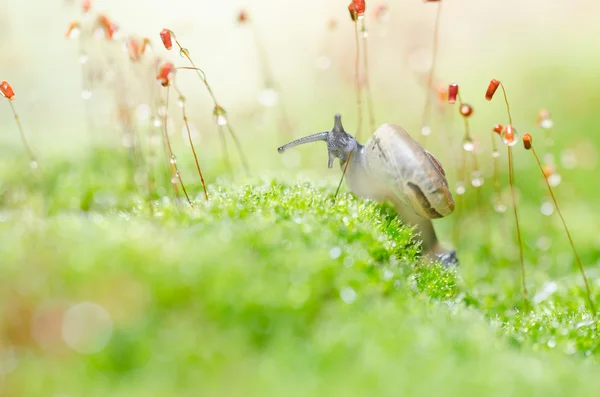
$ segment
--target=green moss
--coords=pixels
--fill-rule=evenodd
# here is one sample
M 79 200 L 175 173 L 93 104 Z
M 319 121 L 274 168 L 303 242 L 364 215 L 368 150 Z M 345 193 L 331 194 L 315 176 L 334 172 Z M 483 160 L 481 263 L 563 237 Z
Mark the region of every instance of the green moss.
M 0 280 L 3 347 L 15 348 L 18 368 L 5 378 L 5 389 L 16 395 L 111 395 L 115 396 L 186 395 L 441 395 L 592 395 L 600 384 L 593 364 L 598 354 L 598 320 L 583 310 L 568 285 L 540 302 L 530 314 L 515 310 L 520 300 L 514 281 L 483 279 L 480 289 L 472 289 L 459 276 L 471 262 L 456 270 L 421 262 L 411 229 L 400 224 L 391 208 L 343 194 L 331 205 L 333 187 L 302 181 L 292 183 L 266 179 L 242 185 L 221 184 L 210 189 L 211 201 L 196 200 L 194 209 L 163 199 L 151 210 L 126 177 L 126 167 L 107 167 L 110 163 L 128 160 L 97 152 L 86 167 L 76 163 L 47 164 L 43 175 L 21 180 L 4 173 L 0 252 Z M 96 302 L 110 313 L 114 327 L 109 344 L 98 353 L 82 356 L 64 344 L 59 328 L 47 331 L 46 349 L 31 335 L 32 319 L 41 308 L 53 302 L 63 308 L 82 301 Z

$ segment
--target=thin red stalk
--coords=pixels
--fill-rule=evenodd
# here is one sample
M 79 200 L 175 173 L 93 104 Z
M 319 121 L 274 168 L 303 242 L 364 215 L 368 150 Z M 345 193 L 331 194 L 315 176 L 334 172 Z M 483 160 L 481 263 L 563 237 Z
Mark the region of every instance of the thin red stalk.
M 333 199 L 333 202 L 334 204 L 336 199 L 344 179 L 345 175 L 347 171 L 348 166 L 351 160 L 354 150 L 352 150 L 349 154 L 343 170 L 343 174 L 342 175 L 339 183 L 337 188 Z
M 522 284 L 523 294 L 524 299 L 527 304 L 528 301 L 528 294 L 526 286 L 526 276 L 524 262 L 523 248 L 520 228 L 518 215 L 515 195 L 514 182 L 514 176 L 512 154 L 512 148 L 509 146 L 507 146 L 508 150 L 509 180 L 514 213 L 516 225 L 517 235 L 519 246 L 519 251 L 521 267 Z
M 193 203 L 190 198 L 188 194 L 177 166 L 176 159 L 174 154 L 172 148 L 168 134 L 168 123 L 167 125 L 168 117 L 168 111 L 169 95 L 170 87 L 167 87 L 165 106 L 165 113 L 163 121 L 163 130 L 165 142 L 167 146 L 170 157 L 169 162 L 175 172 L 175 175 L 178 179 L 180 183 L 185 196 L 190 206 L 194 207 Z M 175 187 L 175 184 L 172 177 L 171 182 Z
M 197 169 L 203 188 L 206 200 L 208 201 L 208 196 L 207 189 L 203 175 L 201 169 L 196 151 L 192 140 L 191 131 L 188 120 L 185 103 L 185 99 L 177 87 L 175 87 L 181 99 L 182 115 L 187 132 L 188 138 L 190 145 L 195 161 Z
M 498 175 L 498 158 L 493 154 L 497 153 L 497 147 L 495 141 L 494 131 L 491 131 L 492 151 L 493 160 L 492 164 L 493 170 L 493 183 L 495 192 L 497 196 L 497 199 L 500 199 L 500 185 Z
M 562 222 L 571 246 L 583 279 L 587 294 L 588 301 L 593 315 L 595 312 L 595 307 L 592 298 L 592 294 L 589 285 L 588 280 L 578 254 L 575 247 L 573 240 L 569 231 L 565 220 L 560 210 L 556 199 L 550 184 L 548 180 L 544 174 L 543 168 L 538 156 L 533 146 L 532 145 L 531 149 L 541 171 L 545 182 L 547 186 L 551 197 L 553 201 L 558 214 Z
M 18 128 L 21 140 L 30 158 L 32 168 L 36 168 L 39 165 L 33 152 L 27 141 L 25 133 L 19 117 L 13 104 L 11 100 L 8 100 L 10 106 L 16 123 Z
M 514 172 L 512 154 L 512 148 L 507 145 L 508 149 L 509 182 L 511 191 L 511 196 L 513 204 L 513 208 L 515 219 L 519 249 L 521 269 L 522 283 L 523 294 L 526 305 L 528 302 L 528 294 L 526 286 L 526 277 L 523 253 L 523 247 L 518 216 L 514 185 Z M 512 117 L 506 91 L 504 84 L 500 81 L 500 86 L 502 90 L 506 106 L 509 123 L 512 127 Z

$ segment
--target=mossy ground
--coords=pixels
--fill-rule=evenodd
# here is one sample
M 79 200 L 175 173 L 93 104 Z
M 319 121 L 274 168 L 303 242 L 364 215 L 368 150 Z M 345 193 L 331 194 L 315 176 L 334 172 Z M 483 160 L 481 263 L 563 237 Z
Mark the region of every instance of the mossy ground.
M 157 200 L 152 216 L 144 195 L 131 185 L 124 154 L 98 150 L 85 161 L 51 161 L 25 178 L 14 172 L 15 164 L 2 168 L 0 227 L 0 301 L 3 375 L 0 390 L 6 396 L 154 396 L 175 395 L 264 396 L 349 395 L 540 396 L 595 395 L 600 386 L 598 371 L 598 318 L 589 315 L 575 268 L 567 272 L 569 277 L 549 286 L 532 270 L 533 291 L 552 290 L 526 311 L 519 293 L 518 271 L 511 269 L 512 279 L 502 276 L 482 254 L 471 254 L 488 271 L 464 278 L 461 273 L 473 266 L 472 256 L 457 270 L 422 262 L 411 230 L 397 221 L 391 208 L 343 194 L 331 205 L 335 185 L 305 180 L 259 179 L 233 184 L 211 183 L 209 203 L 198 198 L 193 209 L 169 199 Z M 108 345 L 95 354 L 80 354 L 69 347 L 62 338 L 64 309 L 81 302 L 94 302 L 109 312 L 114 327 Z M 39 319 L 43 317 L 43 332 L 39 333 Z

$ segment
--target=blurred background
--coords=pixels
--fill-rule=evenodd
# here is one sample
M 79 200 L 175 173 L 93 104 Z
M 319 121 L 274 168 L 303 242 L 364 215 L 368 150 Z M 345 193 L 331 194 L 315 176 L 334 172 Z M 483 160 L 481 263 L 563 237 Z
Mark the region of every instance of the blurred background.
M 332 128 L 334 113 L 341 112 L 346 130 L 353 135 L 357 127 L 354 60 L 355 54 L 354 28 L 345 0 L 273 1 L 144 0 L 96 1 L 92 2 L 93 18 L 103 13 L 120 28 L 113 41 L 64 37 L 71 21 L 87 22 L 78 0 L 16 1 L 3 0 L 0 18 L 0 79 L 10 82 L 16 94 L 14 105 L 41 164 L 67 158 L 80 165 L 99 147 L 126 149 L 120 110 L 123 106 L 139 128 L 150 130 L 166 91 L 155 82 L 156 58 L 187 66 L 176 48 L 169 52 L 161 44 L 158 33 L 164 28 L 171 29 L 207 78 L 219 102 L 223 106 L 247 156 L 252 176 L 270 176 L 292 181 L 300 175 L 335 186 L 341 175 L 337 166 L 327 170 L 327 151 L 320 142 L 278 154 L 275 148 L 293 139 Z M 464 213 L 436 221 L 441 240 L 458 248 L 465 285 L 493 295 L 498 277 L 516 287 L 517 252 L 510 213 L 495 214 L 492 201 L 490 136 L 493 125 L 508 123 L 501 95 L 488 102 L 483 97 L 490 78 L 500 79 L 506 87 L 517 132 L 530 132 L 544 164 L 554 166 L 561 179 L 554 188 L 591 279 L 596 287 L 600 278 L 600 215 L 598 182 L 600 102 L 599 3 L 590 1 L 486 1 L 442 0 L 435 81 L 444 89 L 450 82 L 458 82 L 463 100 L 475 108 L 470 123 L 483 175 L 482 202 L 468 186 Z M 438 101 L 432 92 L 431 136 L 420 135 L 426 88 L 426 74 L 432 58 L 433 31 L 438 4 L 414 0 L 367 1 L 366 26 L 368 30 L 370 80 L 376 124 L 398 123 L 442 161 L 451 187 L 455 190 L 463 129 L 457 106 Z M 551 281 L 578 277 L 569 246 L 548 201 L 545 184 L 531 154 L 519 145 L 515 146 L 515 168 L 528 265 L 538 286 Z M 206 180 L 213 187 L 227 179 L 211 98 L 193 71 L 177 71 L 177 86 L 186 98 L 186 109 Z M 0 106 L 0 153 L 4 174 L 20 180 L 14 171 L 25 156 L 9 105 L 2 102 Z M 151 318 L 141 310 L 148 302 L 127 297 L 152 295 L 142 279 L 130 278 L 114 301 L 132 301 L 126 311 L 138 313 L 129 340 L 116 341 L 131 348 Z M 195 171 L 180 110 L 172 92 L 168 127 L 183 175 L 192 175 Z M 63 321 L 82 322 L 80 318 L 91 315 L 90 327 L 102 330 L 106 312 L 91 303 L 72 305 Z M 149 37 L 153 47 L 141 67 L 132 66 L 124 43 L 130 37 Z M 234 165 L 234 182 L 253 181 L 244 174 L 233 144 L 229 141 L 228 151 Z M 124 228 L 98 255 L 98 263 L 111 260 L 113 245 L 130 237 Z M 549 111 L 554 125 L 549 135 L 536 124 L 541 108 Z M 196 346 L 195 323 L 189 320 L 182 351 Z M 87 85 L 86 74 L 98 66 L 106 79 L 92 88 Z M 504 150 L 500 159 L 503 197 L 509 198 Z M 96 292 L 111 302 L 112 281 L 103 279 Z M 166 281 L 164 306 L 169 309 L 171 294 L 189 303 Z M 83 233 L 77 255 L 86 255 L 85 243 L 99 236 Z M 66 281 L 84 299 L 86 294 L 75 277 Z M 121 361 L 119 346 L 113 347 L 111 363 Z M 250 22 L 239 23 L 240 10 L 246 10 Z M 89 359 L 101 369 L 105 356 Z M 234 356 L 244 361 L 244 353 L 233 348 Z M 202 195 L 198 184 L 191 189 L 195 197 Z M 365 111 L 362 131 L 370 129 Z M 363 144 L 373 131 L 362 132 Z M 102 268 L 89 276 L 100 279 Z M 82 50 L 88 56 L 82 68 Z M 98 189 L 111 190 L 110 182 Z M 27 252 L 26 239 L 20 251 Z M 17 273 L 16 280 L 28 278 Z M 460 238 L 453 237 L 458 227 Z
M 253 158 L 254 169 L 272 169 L 284 161 L 272 150 L 282 142 L 266 122 L 279 116 L 273 109 L 269 117 L 255 117 L 271 110 L 260 107 L 259 99 L 265 79 L 257 49 L 257 38 L 264 51 L 296 136 L 330 128 L 333 113 L 341 112 L 350 131 L 356 124 L 353 84 L 354 72 L 354 52 L 353 27 L 344 1 L 305 1 L 300 4 L 262 0 L 249 2 L 227 1 L 120 1 L 98 0 L 93 2 L 93 11 L 106 15 L 118 25 L 121 39 L 136 35 L 152 39 L 156 54 L 183 66 L 186 62 L 174 52 L 168 53 L 160 44 L 158 33 L 165 27 L 173 30 L 199 66 L 203 68 L 219 99 L 228 112 L 248 150 L 275 154 Z M 577 122 L 596 113 L 593 103 L 598 97 L 596 71 L 599 60 L 595 38 L 600 27 L 595 23 L 599 5 L 588 1 L 533 1 L 473 2 L 457 0 L 443 3 L 436 78 L 445 84 L 456 80 L 460 85 L 464 100 L 474 106 L 473 129 L 486 138 L 490 123 L 503 122 L 504 114 L 502 102 L 484 103 L 482 94 L 490 78 L 498 78 L 506 84 L 514 109 L 514 116 L 521 129 L 531 128 L 539 108 L 548 108 L 555 116 L 557 140 L 562 144 L 584 138 L 595 139 L 594 124 L 574 129 Z M 32 139 L 46 154 L 86 143 L 84 102 L 81 98 L 81 66 L 78 61 L 78 41 L 63 38 L 70 21 L 81 19 L 80 4 L 75 0 L 39 2 L 4 2 L 1 24 L 2 79 L 10 81 L 19 98 L 15 104 Z M 437 4 L 418 1 L 369 2 L 366 20 L 369 33 L 370 76 L 377 123 L 393 122 L 401 125 L 418 137 L 424 100 L 424 87 L 419 80 L 430 62 L 434 20 Z M 212 105 L 196 76 L 191 73 L 181 73 L 180 84 L 194 107 L 189 113 L 194 124 L 202 131 L 201 138 L 210 141 L 215 134 L 215 128 L 209 128 Z M 18 142 L 8 107 L 3 106 L 0 110 L 3 133 L 2 146 Z M 241 9 L 248 10 L 253 25 L 239 25 L 236 20 Z M 304 166 L 323 168 L 325 153 L 308 162 Z M 376 18 L 376 7 L 385 4 L 389 11 L 386 16 Z M 112 104 L 93 102 L 94 112 L 99 113 Z M 300 150 L 304 158 L 321 150 L 304 148 Z M 436 145 L 435 133 L 428 145 Z M 564 110 L 570 116 L 558 118 Z

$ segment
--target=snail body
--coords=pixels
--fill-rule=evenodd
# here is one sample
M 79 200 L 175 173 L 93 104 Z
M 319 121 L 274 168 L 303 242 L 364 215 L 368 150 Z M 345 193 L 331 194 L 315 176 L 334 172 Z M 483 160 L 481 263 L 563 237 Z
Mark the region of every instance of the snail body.
M 332 130 L 301 138 L 279 148 L 281 154 L 288 148 L 313 141 L 327 141 L 329 156 L 328 167 L 332 168 L 334 159 L 339 158 L 341 167 L 345 167 L 348 160 L 345 178 L 351 191 L 358 196 L 380 202 L 389 202 L 393 204 L 400 218 L 404 223 L 414 226 L 421 236 L 423 253 L 428 256 L 438 258 L 448 265 L 457 264 L 455 251 L 446 250 L 439 245 L 431 219 L 437 219 L 451 214 L 454 209 L 454 202 L 441 163 L 430 153 L 424 149 L 398 125 L 386 123 L 379 127 L 363 146 L 356 139 L 344 131 L 341 121 L 341 116 L 337 113 L 334 126 Z

